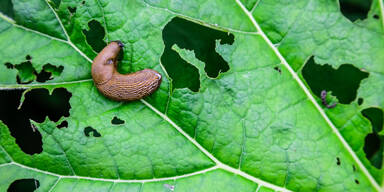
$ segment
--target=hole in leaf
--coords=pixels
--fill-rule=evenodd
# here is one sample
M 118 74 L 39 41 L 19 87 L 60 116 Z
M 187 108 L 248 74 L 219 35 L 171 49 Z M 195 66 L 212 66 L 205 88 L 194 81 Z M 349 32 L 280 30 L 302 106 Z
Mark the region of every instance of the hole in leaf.
M 338 156 L 336 159 L 336 164 L 339 166 L 341 163 L 340 158 Z
M 381 169 L 382 155 L 383 150 L 382 149 L 382 142 L 377 134 L 371 133 L 365 137 L 364 150 L 365 153 L 367 158 L 371 163 L 374 166 L 379 169 Z
M 52 95 L 49 95 L 48 89 L 34 89 L 30 91 L 25 94 L 25 100 L 22 106 L 21 111 L 25 112 L 30 115 L 28 116 L 35 121 L 40 123 L 44 121 L 46 116 L 48 116 L 50 120 L 56 122 L 62 117 L 69 117 L 69 111 L 71 107 L 69 103 L 69 99 L 73 95 L 64 88 L 57 88 L 53 90 Z
M 59 128 L 60 129 L 65 127 L 66 129 L 68 127 L 68 123 L 66 120 L 62 122 L 58 125 L 57 124 L 57 128 Z
M 60 76 L 64 68 L 63 66 L 59 66 L 59 67 L 52 65 L 48 63 L 49 64 L 47 64 L 43 66 L 43 70 L 39 73 L 37 75 L 35 71 L 36 79 L 37 82 L 43 82 L 41 83 L 48 81 L 48 80 L 52 80 L 54 78 L 51 76 Z
M 18 84 L 27 84 L 32 82 L 36 79 L 37 82 L 41 82 L 42 83 L 51 80 L 55 77 L 59 77 L 64 69 L 63 65 L 58 67 L 48 63 L 44 65 L 40 73 L 37 73 L 31 62 L 31 58 L 28 54 L 26 57 L 27 61 L 19 64 L 13 65 L 9 62 L 5 63 L 5 66 L 9 69 L 17 68 L 18 72 L 16 79 Z
M 315 63 L 312 56 L 305 65 L 302 70 L 302 74 L 304 78 L 308 84 L 314 94 L 321 98 L 321 91 L 324 90 L 328 91 L 332 91 L 332 95 L 336 96 L 340 103 L 344 104 L 348 104 L 352 102 L 356 98 L 357 90 L 360 84 L 361 80 L 368 77 L 369 73 L 364 72 L 350 64 L 345 64 L 341 65 L 337 70 L 333 69 L 329 64 L 323 65 L 319 65 Z
M 274 67 L 274 71 L 275 70 L 281 74 L 282 71 L 281 71 L 280 67 Z
M 92 132 L 92 136 L 95 137 L 101 137 L 101 134 L 95 129 L 89 126 L 84 128 L 84 132 L 85 136 L 89 137 L 91 132 Z
M 17 79 L 17 83 L 20 84 L 26 84 L 31 83 L 35 78 L 35 74 L 34 76 L 35 71 L 30 61 L 27 61 L 20 64 L 14 66 L 18 71 Z
M 0 91 L 0 114 L 0 118 L 9 129 L 12 135 L 16 140 L 16 142 L 23 152 L 29 154 L 42 153 L 42 137 L 37 128 L 35 131 L 30 122 L 30 119 L 39 123 L 42 123 L 48 115 L 50 120 L 57 122 L 62 116 L 68 117 L 70 107 L 69 100 L 71 96 L 70 92 L 63 88 L 58 88 L 53 90 L 52 95 L 49 95 L 48 89 L 34 89 L 26 93 L 24 102 L 22 105 L 20 110 L 18 109 L 20 102 L 21 96 L 24 90 Z
M 373 131 L 377 133 L 381 131 L 383 127 L 383 112 L 380 108 L 376 108 L 372 107 L 370 108 L 364 109 L 362 112 L 363 116 L 364 116 L 369 120 L 370 120 L 372 125 Z
M 89 30 L 83 30 L 83 34 L 87 37 L 86 38 L 87 43 L 91 46 L 94 51 L 99 52 L 106 46 L 106 44 L 103 40 L 103 39 L 105 35 L 105 31 L 101 24 L 97 21 L 95 20 L 91 20 L 88 24 Z
M 363 98 L 358 98 L 358 105 L 362 105 L 364 101 Z
M 353 170 L 355 173 L 356 169 L 355 165 L 352 165 Z
M 374 19 L 379 19 L 379 15 L 375 14 L 373 16 Z
M 353 22 L 354 21 L 358 19 L 362 20 L 366 18 L 371 6 L 372 2 L 372 0 L 359 0 L 361 1 L 353 0 L 339 0 L 340 4 L 340 8 L 343 15 Z
M 43 70 L 49 72 L 55 76 L 60 76 L 64 69 L 64 67 L 60 65 L 61 66 L 55 66 L 48 63 L 49 64 L 47 64 L 43 66 Z
M 54 78 L 51 77 L 51 73 L 49 72 L 47 72 L 43 70 L 38 74 L 37 73 L 36 80 L 38 82 L 45 82 Z
M 366 155 L 366 158 L 370 161 L 372 165 L 381 170 L 383 158 L 383 150 L 384 146 L 383 145 L 384 137 L 379 135 L 378 133 L 382 130 L 383 126 L 383 117 L 384 115 L 382 110 L 378 108 L 375 108 L 371 107 L 373 108 L 368 108 L 363 110 L 362 112 L 363 116 L 367 118 L 371 123 L 373 131 L 372 133 L 368 134 L 365 138 L 364 148 L 363 148 Z
M 85 1 L 82 1 L 81 4 L 84 5 L 85 3 Z
M 9 69 L 13 69 L 14 67 L 12 64 L 7 62 L 6 64 L 5 62 L 5 66 Z
M 28 116 L 17 109 L 19 105 L 22 94 L 24 90 L 12 90 L 10 91 L 0 91 L 0 105 L 3 107 L 0 107 L 0 118 L 4 124 L 8 126 L 12 136 L 16 139 L 16 142 L 23 151 L 28 154 L 41 153 L 42 151 L 42 139 L 41 135 L 39 131 L 33 131 L 29 120 Z
M 76 9 L 78 8 L 74 7 L 68 7 L 69 12 L 73 15 L 75 12 L 76 14 Z
M 40 184 L 38 180 L 32 178 L 30 179 L 21 179 L 13 181 L 9 186 L 7 192 L 32 192 L 39 188 Z
M 356 179 L 354 180 L 356 184 L 359 184 L 359 181 Z
M 27 55 L 26 58 L 26 60 L 31 60 L 33 58 L 29 55 Z
M 163 55 L 165 55 L 161 57 L 161 60 L 169 75 L 172 79 L 173 88 L 188 88 L 193 91 L 196 92 L 198 91 L 200 87 L 199 74 L 198 69 L 195 67 L 191 65 L 183 59 L 182 59 L 178 53 L 170 49 L 164 49 Z M 183 74 L 180 74 L 180 71 L 183 71 Z
M 111 121 L 111 123 L 117 125 L 124 124 L 125 122 L 126 121 L 122 120 L 115 116 Z
M 0 12 L 1 12 L 7 16 L 13 19 L 14 19 L 14 12 L 12 0 L 1 0 L 0 3 Z
M 198 69 L 180 57 L 178 53 L 171 48 L 174 44 L 183 49 L 192 50 L 195 52 L 196 58 L 205 63 L 205 71 L 209 77 L 217 77 L 220 72 L 225 72 L 229 70 L 229 64 L 215 51 L 216 44 L 216 40 L 220 40 L 220 44 L 233 44 L 234 40 L 234 35 L 203 26 L 187 20 L 175 17 L 163 29 L 162 35 L 165 46 L 164 51 L 161 57 L 161 60 L 168 73 L 173 81 L 174 88 L 183 88 L 187 87 L 193 91 L 198 91 L 200 86 Z

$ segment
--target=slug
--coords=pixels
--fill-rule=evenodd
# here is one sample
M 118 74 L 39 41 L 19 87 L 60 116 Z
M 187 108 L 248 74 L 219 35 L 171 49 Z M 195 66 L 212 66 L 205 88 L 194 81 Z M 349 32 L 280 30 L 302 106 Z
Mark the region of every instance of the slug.
M 162 76 L 156 71 L 151 69 L 146 69 L 132 73 L 128 74 L 120 74 L 117 70 L 117 57 L 122 47 L 124 46 L 122 42 L 118 41 L 112 41 L 97 55 L 93 61 L 92 66 L 92 77 L 95 84 L 98 90 L 105 96 L 113 100 L 120 101 L 131 101 L 140 99 L 151 94 L 158 88 L 161 83 Z

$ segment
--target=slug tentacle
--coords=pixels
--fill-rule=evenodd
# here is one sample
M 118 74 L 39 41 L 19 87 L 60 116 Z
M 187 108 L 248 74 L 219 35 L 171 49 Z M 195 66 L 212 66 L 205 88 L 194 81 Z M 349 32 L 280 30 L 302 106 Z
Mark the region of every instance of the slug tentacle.
M 117 57 L 123 44 L 119 41 L 112 41 L 97 55 L 92 64 L 92 77 L 94 81 L 96 86 L 101 93 L 107 97 L 114 100 L 121 101 L 130 101 L 140 99 L 153 93 L 159 86 L 161 82 L 162 77 L 157 71 L 150 69 L 146 69 L 132 73 L 128 74 L 120 74 L 117 70 Z

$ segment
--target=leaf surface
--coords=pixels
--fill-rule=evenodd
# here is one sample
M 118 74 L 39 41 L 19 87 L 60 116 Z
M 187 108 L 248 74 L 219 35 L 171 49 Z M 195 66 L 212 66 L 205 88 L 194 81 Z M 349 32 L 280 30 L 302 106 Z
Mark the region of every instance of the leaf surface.
M 6 108 L 0 112 L 0 173 L 0 189 L 5 192 L 14 180 L 32 178 L 39 180 L 39 191 L 169 191 L 379 191 L 383 189 L 383 170 L 372 165 L 372 157 L 377 162 L 383 154 L 368 158 L 364 148 L 367 134 L 373 133 L 373 122 L 361 111 L 374 107 L 383 110 L 384 64 L 383 7 L 383 1 L 373 0 L 368 20 L 352 22 L 343 16 L 336 1 L 259 1 L 251 0 L 223 1 L 217 0 L 185 1 L 149 0 L 141 1 L 71 0 L 51 1 L 35 0 L 23 1 L 12 1 L 12 10 L 2 11 L 0 22 L 0 98 L 16 96 L 14 104 L 6 100 L 0 102 Z M 90 70 L 92 60 L 103 45 L 112 40 L 121 40 L 125 45 L 118 71 L 125 73 L 150 68 L 159 71 L 163 77 L 161 87 L 152 95 L 139 101 L 122 103 L 109 100 L 100 94 L 92 82 Z M 355 100 L 347 104 L 339 104 L 330 110 L 322 105 L 322 99 L 312 91 L 301 71 L 310 56 L 318 66 L 327 64 L 336 69 L 344 64 L 349 64 L 370 74 L 360 83 Z M 174 17 L 232 35 L 233 42 L 215 38 L 214 49 L 194 48 L 175 43 L 170 51 L 189 66 L 187 70 L 168 73 L 166 63 L 161 62 L 165 46 L 163 29 Z M 36 92 L 48 90 L 52 97 L 61 87 L 69 93 L 69 113 L 56 118 L 48 114 L 40 118 L 27 114 L 27 108 Z M 229 65 L 229 71 L 219 71 L 217 77 L 211 77 L 207 71 L 208 52 L 215 52 Z M 26 133 L 26 129 L 37 137 L 31 143 L 41 143 L 42 151 L 28 154 L 16 135 Z M 199 82 L 198 91 L 175 86 L 177 78 L 172 79 L 171 75 L 185 75 Z M 20 114 L 26 112 L 26 117 L 19 117 L 19 122 L 27 122 L 25 127 L 18 128 L 22 133 L 16 133 L 9 120 L 11 112 Z M 44 83 L 40 77 L 44 72 L 51 76 Z M 183 39 L 188 43 L 209 41 L 205 40 Z M 363 103 L 358 105 L 358 98 L 363 98 Z M 379 127 L 376 134 L 383 135 Z M 379 13 L 379 19 L 372 18 Z

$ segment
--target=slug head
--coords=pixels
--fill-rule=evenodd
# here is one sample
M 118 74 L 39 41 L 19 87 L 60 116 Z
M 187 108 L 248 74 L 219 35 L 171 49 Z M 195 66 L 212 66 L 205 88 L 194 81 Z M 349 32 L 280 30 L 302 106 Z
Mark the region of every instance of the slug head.
M 103 84 L 107 82 L 111 79 L 113 74 L 116 69 L 117 65 L 117 57 L 123 44 L 119 41 L 112 41 L 97 55 L 93 61 L 92 66 L 92 76 L 95 83 L 96 84 Z

